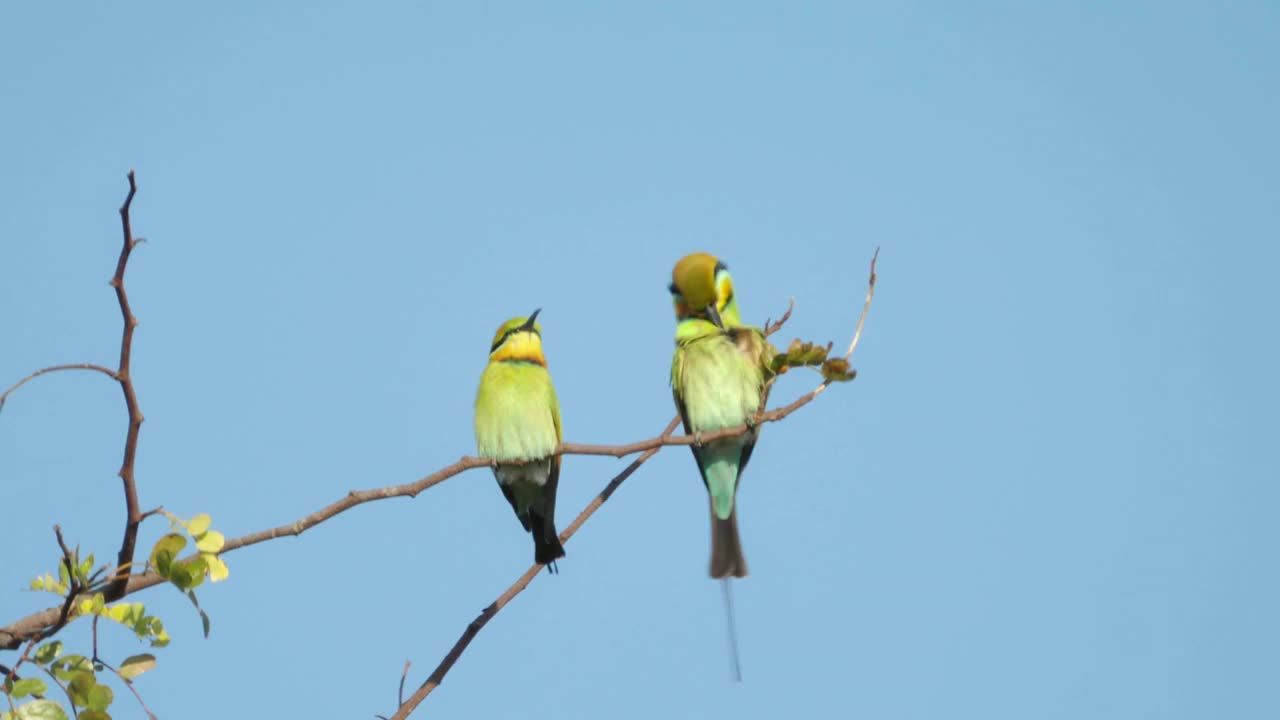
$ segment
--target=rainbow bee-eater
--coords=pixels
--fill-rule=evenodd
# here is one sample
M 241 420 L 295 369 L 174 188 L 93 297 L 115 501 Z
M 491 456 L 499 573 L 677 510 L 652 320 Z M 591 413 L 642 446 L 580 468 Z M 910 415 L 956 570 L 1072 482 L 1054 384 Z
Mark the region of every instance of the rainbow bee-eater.
M 475 403 L 474 427 L 479 456 L 496 461 L 494 472 L 501 490 L 525 529 L 533 535 L 535 562 L 547 565 L 550 572 L 556 572 L 555 560 L 565 555 L 555 525 L 554 511 L 561 457 L 553 454 L 562 437 L 561 422 L 557 398 L 542 349 L 541 326 L 535 321 L 540 310 L 535 310 L 530 316 L 513 318 L 499 327 L 492 341 L 488 364 L 482 375 Z
M 760 329 L 742 325 L 730 275 L 724 263 L 708 253 L 692 253 L 675 264 L 670 288 L 678 322 L 671 376 L 673 395 L 686 433 L 695 435 L 694 455 L 709 495 L 712 530 L 710 572 L 712 578 L 745 577 L 748 572 L 739 537 L 735 499 L 741 477 L 757 441 L 758 429 L 754 428 L 742 435 L 701 443 L 699 435 L 722 429 L 750 425 L 766 399 L 769 361 L 774 351 Z

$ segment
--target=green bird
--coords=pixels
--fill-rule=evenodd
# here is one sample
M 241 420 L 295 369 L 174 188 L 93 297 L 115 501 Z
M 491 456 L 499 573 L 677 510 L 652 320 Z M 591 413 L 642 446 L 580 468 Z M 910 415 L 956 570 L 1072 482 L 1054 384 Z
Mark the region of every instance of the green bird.
M 746 577 L 748 570 L 739 537 L 735 496 L 757 440 L 758 428 L 743 435 L 701 443 L 700 434 L 749 424 L 767 397 L 766 382 L 771 376 L 768 363 L 774 352 L 761 329 L 742 325 L 730 275 L 724 263 L 708 253 L 693 253 L 682 258 L 675 266 L 670 287 L 678 321 L 671 375 L 674 399 L 687 434 L 693 434 L 698 442 L 691 448 L 709 495 L 712 527 L 710 573 L 712 578 Z
M 557 398 L 542 350 L 541 327 L 536 321 L 540 309 L 529 316 L 510 319 L 498 328 L 491 346 L 488 364 L 482 375 L 475 403 L 474 428 L 479 456 L 497 461 L 494 472 L 500 488 L 523 526 L 533 537 L 536 563 L 548 565 L 549 572 L 557 572 L 555 560 L 565 555 L 555 525 L 554 511 L 561 457 L 552 454 L 563 437 Z

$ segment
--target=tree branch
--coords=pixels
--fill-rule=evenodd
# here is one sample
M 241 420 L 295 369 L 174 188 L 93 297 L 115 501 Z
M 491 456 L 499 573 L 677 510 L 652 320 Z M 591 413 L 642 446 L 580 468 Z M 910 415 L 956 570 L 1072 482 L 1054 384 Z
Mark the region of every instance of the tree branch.
M 31 380 L 48 373 L 72 370 L 83 370 L 99 372 L 115 380 L 119 379 L 115 371 L 105 367 L 89 363 L 78 363 L 53 366 L 40 369 L 26 376 L 0 394 L 0 409 L 11 394 Z
M 351 491 L 344 497 L 294 522 L 227 540 L 220 554 L 281 537 L 295 536 L 347 510 L 365 503 L 397 497 L 413 497 L 436 484 L 470 469 L 491 466 L 492 460 L 467 455 L 456 462 L 412 483 L 359 491 Z M 638 452 L 653 453 L 662 447 L 691 445 L 696 442 L 694 436 L 682 435 L 674 436 L 665 433 L 656 437 L 622 446 L 609 446 L 562 443 L 555 454 L 576 455 L 607 455 L 622 456 Z M 58 623 L 59 608 L 50 608 L 27 616 L 0 629 L 0 649 L 15 649 L 27 638 Z M 824 385 L 785 406 L 759 415 L 756 424 L 781 420 L 816 397 Z M 164 578 L 154 572 L 129 575 L 122 597 L 164 582 Z M 745 425 L 702 434 L 701 439 L 704 443 L 749 432 L 749 427 Z
M 131 355 L 133 334 L 138 322 L 131 309 L 124 283 L 127 264 L 133 250 L 140 241 L 133 237 L 130 215 L 131 204 L 136 193 L 135 174 L 131 169 L 128 174 L 129 191 L 119 211 L 121 218 L 123 241 L 115 272 L 110 282 L 115 291 L 122 316 L 122 327 L 119 364 L 116 374 L 125 399 L 129 421 L 121 469 L 118 474 L 122 481 L 126 505 L 126 522 L 117 559 L 116 577 L 104 590 L 105 600 L 112 601 L 124 596 L 134 556 L 138 528 L 144 518 L 139 503 L 134 473 L 134 468 L 139 432 L 144 418 L 139 408 L 131 373 Z
M 397 710 L 390 720 L 403 720 L 438 686 L 478 633 L 506 604 L 523 591 L 544 566 L 536 563 L 527 570 L 474 620 L 470 623 L 461 636 L 424 683 Z M 663 444 L 658 444 L 649 448 L 609 482 L 606 486 L 560 535 L 560 542 L 565 545 L 593 513 L 606 502 L 621 484 L 652 456 L 659 452 Z M 658 439 L 668 439 L 679 423 L 677 416 L 670 421 Z

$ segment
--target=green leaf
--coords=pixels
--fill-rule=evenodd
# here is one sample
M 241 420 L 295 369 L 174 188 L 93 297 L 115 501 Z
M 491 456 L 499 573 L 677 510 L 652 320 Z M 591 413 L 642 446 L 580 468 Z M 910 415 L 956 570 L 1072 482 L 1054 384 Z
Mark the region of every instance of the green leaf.
M 16 699 L 25 697 L 29 695 L 44 695 L 47 691 L 47 685 L 41 680 L 37 678 L 24 678 L 13 683 L 10 695 Z
M 59 580 L 62 585 L 66 585 L 70 583 L 70 579 L 67 567 L 67 560 L 64 558 L 59 561 L 58 568 L 58 572 Z
M 154 668 L 157 663 L 155 656 L 145 653 L 128 657 L 122 663 L 119 669 L 120 674 L 126 679 L 131 680 L 137 677 L 143 673 Z
M 93 709 L 87 709 L 80 711 L 78 716 L 79 720 L 111 720 L 111 716 L 105 711 Z
M 201 513 L 192 518 L 187 525 L 188 532 L 193 536 L 197 537 L 207 532 L 211 524 L 211 517 L 205 513 Z
M 163 647 L 168 645 L 170 641 L 170 637 L 164 629 L 162 621 L 158 618 L 151 616 L 149 624 L 149 630 L 152 637 L 151 644 L 154 647 Z
M 108 685 L 97 684 L 88 690 L 87 698 L 88 700 L 87 707 L 92 710 L 106 711 L 114 699 L 113 691 Z
M 67 713 L 56 703 L 46 698 L 32 701 L 20 706 L 16 709 L 16 720 L 68 720 Z M 15 717 L 12 713 L 4 713 L 5 720 Z
M 207 568 L 206 563 L 206 558 L 215 556 L 197 555 L 196 557 L 172 563 L 170 570 L 170 581 L 181 590 L 187 591 L 199 586 L 203 582 Z
M 211 624 L 209 617 L 200 605 L 196 594 L 192 591 L 188 591 L 187 595 L 190 600 L 201 617 L 204 637 L 208 638 Z
M 85 707 L 89 706 L 89 693 L 96 685 L 96 678 L 91 670 L 82 670 L 72 673 L 67 687 L 67 691 L 74 705 Z
M 91 666 L 89 659 L 82 655 L 73 654 L 65 656 L 51 664 L 50 668 L 54 675 L 65 682 L 70 681 L 80 672 L 88 670 Z
M 225 543 L 225 538 L 219 531 L 209 531 L 200 536 L 197 541 L 197 548 L 200 552 L 207 553 L 216 553 L 220 551 Z
M 160 575 L 167 578 L 170 574 L 172 562 L 186 545 L 187 539 L 182 534 L 171 533 L 162 537 L 155 545 L 150 556 L 150 563 Z
M 61 655 L 63 645 L 61 641 L 50 641 L 38 647 L 34 656 L 35 662 L 42 665 L 46 665 Z

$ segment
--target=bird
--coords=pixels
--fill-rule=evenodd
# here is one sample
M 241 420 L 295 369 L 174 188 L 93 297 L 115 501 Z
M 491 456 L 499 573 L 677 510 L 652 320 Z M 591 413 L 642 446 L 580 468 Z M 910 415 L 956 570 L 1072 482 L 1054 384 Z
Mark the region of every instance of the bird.
M 686 433 L 694 436 L 693 453 L 709 497 L 712 530 L 709 574 L 713 579 L 742 578 L 749 574 L 737 526 L 736 493 L 760 432 L 756 426 L 744 434 L 702 443 L 701 434 L 744 425 L 753 426 L 753 420 L 767 398 L 770 363 L 774 350 L 761 329 L 742 325 L 732 282 L 727 266 L 718 258 L 702 251 L 682 257 L 674 266 L 670 288 L 677 321 L 670 381 L 674 399 Z
M 478 455 L 494 462 L 494 473 L 500 488 L 522 525 L 533 537 L 535 562 L 547 566 L 549 572 L 559 572 L 555 560 L 566 555 L 555 527 L 555 502 L 562 457 L 553 454 L 562 438 L 561 420 L 557 397 L 542 349 L 541 327 L 538 322 L 539 308 L 527 317 L 515 317 L 503 323 L 493 337 L 487 366 L 482 374 L 475 402 L 474 426 Z

